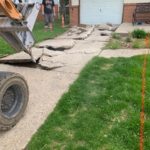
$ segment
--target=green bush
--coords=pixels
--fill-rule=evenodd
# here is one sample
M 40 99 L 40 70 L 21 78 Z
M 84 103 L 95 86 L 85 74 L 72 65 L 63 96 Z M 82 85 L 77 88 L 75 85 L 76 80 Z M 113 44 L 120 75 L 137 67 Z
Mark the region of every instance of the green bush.
M 132 37 L 135 38 L 142 39 L 146 38 L 147 34 L 144 30 L 140 29 L 137 29 L 132 32 Z

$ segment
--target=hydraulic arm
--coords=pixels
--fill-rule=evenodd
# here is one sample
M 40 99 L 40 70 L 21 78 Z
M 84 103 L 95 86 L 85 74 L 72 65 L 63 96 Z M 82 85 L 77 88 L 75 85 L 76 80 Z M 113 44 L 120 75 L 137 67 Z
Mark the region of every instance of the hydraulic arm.
M 22 50 L 31 55 L 31 49 L 34 44 L 35 41 L 32 34 L 32 30 L 33 28 L 40 9 L 40 2 L 33 2 L 29 3 L 20 1 L 20 3 L 15 3 L 11 0 L 1 0 L 0 3 L 0 36 L 2 36 L 16 51 L 17 52 L 22 51 Z

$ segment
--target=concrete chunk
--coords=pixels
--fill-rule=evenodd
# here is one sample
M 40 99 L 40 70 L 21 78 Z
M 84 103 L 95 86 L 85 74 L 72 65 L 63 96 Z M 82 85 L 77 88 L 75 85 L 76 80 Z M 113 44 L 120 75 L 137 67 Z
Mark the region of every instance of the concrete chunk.
M 31 50 L 32 55 L 34 59 L 34 60 L 38 60 L 42 55 L 43 54 L 43 50 L 35 47 L 34 46 Z
M 50 50 L 46 48 L 44 48 L 43 53 L 44 56 L 47 56 L 52 57 L 64 54 L 65 52 L 60 51 L 56 51 Z
M 90 34 L 91 36 L 91 34 L 94 30 L 95 27 L 93 26 L 79 27 L 75 27 L 77 26 L 73 27 L 69 30 L 69 31 L 65 33 L 61 36 L 60 35 L 59 40 L 61 38 L 62 39 L 66 38 L 64 39 L 69 39 L 82 40 L 86 39 Z
M 54 39 L 52 40 L 47 40 L 43 42 L 37 44 L 36 47 L 43 47 L 48 48 L 54 50 L 66 50 L 71 48 L 75 45 L 75 41 L 71 39 L 67 40 L 69 39 Z
M 110 31 L 104 30 L 106 31 L 101 31 L 100 34 L 102 36 L 110 36 L 112 33 L 112 31 Z
M 42 56 L 39 62 L 39 66 L 43 69 L 49 70 L 61 67 L 65 66 L 64 65 L 64 64 L 58 61 L 53 61 L 50 57 L 46 56 Z
M 0 63 L 19 63 L 32 62 L 31 58 L 27 53 L 23 52 L 21 52 L 11 55 L 8 56 L 1 59 L 0 58 Z
M 33 62 L 33 61 L 30 55 L 22 51 L 23 52 L 16 53 L 8 56 L 1 59 L 0 58 L 0 63 L 22 63 Z M 31 51 L 33 59 L 36 61 L 42 56 L 42 50 L 41 49 L 33 48 L 32 47 Z
M 110 30 L 111 26 L 110 26 L 106 24 L 100 24 L 102 25 L 97 25 L 97 28 L 101 31 L 106 30 Z

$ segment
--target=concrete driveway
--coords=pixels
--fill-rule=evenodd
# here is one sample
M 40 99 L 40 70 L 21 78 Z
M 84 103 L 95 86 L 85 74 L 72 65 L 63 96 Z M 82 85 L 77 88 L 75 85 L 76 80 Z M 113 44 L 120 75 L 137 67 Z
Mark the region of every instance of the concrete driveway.
M 0 71 L 8 71 L 15 72 L 19 73 L 24 76 L 28 83 L 30 93 L 28 106 L 25 114 L 23 118 L 19 122 L 16 126 L 9 131 L 8 132 L 0 133 L 0 150 L 19 150 L 24 149 L 27 144 L 30 140 L 32 136 L 46 119 L 48 115 L 52 112 L 63 93 L 67 91 L 69 87 L 77 78 L 79 73 L 86 63 L 90 60 L 95 56 L 99 55 L 104 44 L 109 38 L 109 36 L 100 36 L 100 31 L 95 28 L 91 35 L 89 35 L 83 40 L 75 40 L 76 43 L 74 47 L 68 50 L 64 51 L 64 53 L 53 57 L 53 61 L 58 61 L 66 65 L 50 70 L 44 70 L 40 68 L 32 68 L 28 66 L 17 66 L 2 64 L 0 66 Z M 65 39 L 69 37 L 65 34 L 60 37 L 56 39 Z

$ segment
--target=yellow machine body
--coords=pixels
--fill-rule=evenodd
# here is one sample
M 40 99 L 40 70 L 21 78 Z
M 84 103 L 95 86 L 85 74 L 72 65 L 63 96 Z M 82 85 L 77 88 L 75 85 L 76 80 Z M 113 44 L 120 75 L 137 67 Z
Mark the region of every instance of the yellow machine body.
M 4 13 L 5 14 L 10 18 L 14 20 L 21 20 L 23 17 L 21 13 L 15 8 L 15 6 L 11 0 L 0 0 L 0 8 Z

